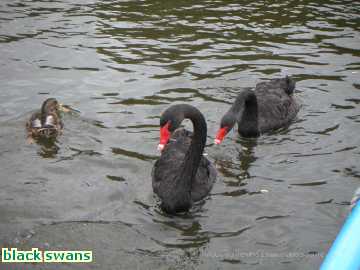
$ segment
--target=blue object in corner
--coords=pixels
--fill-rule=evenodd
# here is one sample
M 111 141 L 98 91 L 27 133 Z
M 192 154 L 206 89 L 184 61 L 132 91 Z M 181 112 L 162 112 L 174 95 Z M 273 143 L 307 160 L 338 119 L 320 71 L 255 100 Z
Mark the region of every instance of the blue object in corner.
M 337 237 L 333 243 L 320 268 L 320 270 L 360 270 L 360 201 L 358 201 L 347 218 Z

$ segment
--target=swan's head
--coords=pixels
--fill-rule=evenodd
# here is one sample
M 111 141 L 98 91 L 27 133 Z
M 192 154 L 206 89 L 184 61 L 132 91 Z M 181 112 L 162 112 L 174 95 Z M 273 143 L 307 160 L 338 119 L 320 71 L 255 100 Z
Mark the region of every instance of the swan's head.
M 223 140 L 227 134 L 234 126 L 236 122 L 241 118 L 245 111 L 253 115 L 254 117 L 257 116 L 257 99 L 254 91 L 248 89 L 241 92 L 236 99 L 234 103 L 227 113 L 223 117 L 220 124 L 220 128 L 217 133 L 215 140 L 215 144 L 220 144 Z
M 234 127 L 236 120 L 235 116 L 231 113 L 226 113 L 221 120 L 220 127 L 218 131 L 217 132 L 216 137 L 214 141 L 215 144 L 219 144 L 223 141 L 225 137 L 232 128 Z
M 178 106 L 173 106 L 164 111 L 160 119 L 160 141 L 158 146 L 158 150 L 162 151 L 165 147 L 169 140 L 172 132 L 176 130 L 180 125 L 184 117 L 182 112 L 178 110 L 177 109 Z

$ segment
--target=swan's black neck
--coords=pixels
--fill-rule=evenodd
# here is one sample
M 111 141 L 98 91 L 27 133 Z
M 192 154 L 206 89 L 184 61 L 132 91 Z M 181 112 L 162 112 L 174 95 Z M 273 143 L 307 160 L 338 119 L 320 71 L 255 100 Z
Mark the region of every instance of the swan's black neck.
M 207 134 L 207 126 L 204 117 L 199 110 L 194 107 L 184 104 L 182 108 L 184 109 L 184 118 L 190 119 L 193 124 L 193 134 L 191 143 L 189 148 L 185 156 L 181 177 L 186 184 L 186 189 L 191 190 L 192 181 L 196 175 L 202 156 L 206 142 Z
M 174 177 L 174 181 L 171 188 L 163 197 L 163 202 L 162 207 L 167 212 L 172 213 L 186 211 L 191 207 L 192 203 L 191 197 L 192 183 L 196 175 L 201 160 L 205 145 L 207 136 L 207 127 L 205 119 L 199 110 L 187 104 L 182 104 L 178 105 L 171 106 L 164 114 L 163 119 L 171 119 L 172 127 L 174 130 L 179 126 L 184 119 L 191 119 L 193 126 L 193 133 L 191 142 L 183 161 L 179 160 L 178 162 L 182 162 L 180 169 L 179 174 Z
M 241 135 L 247 137 L 254 137 L 259 135 L 258 122 L 258 105 L 256 96 L 254 92 L 250 90 L 245 90 L 239 94 L 229 112 L 231 114 L 235 116 L 237 120 L 238 124 L 238 130 Z
M 248 93 L 245 98 L 244 105 L 244 109 L 241 118 L 239 122 L 239 132 L 242 136 L 249 137 L 254 137 L 259 136 L 258 117 L 258 105 L 256 96 L 252 90 L 251 93 Z

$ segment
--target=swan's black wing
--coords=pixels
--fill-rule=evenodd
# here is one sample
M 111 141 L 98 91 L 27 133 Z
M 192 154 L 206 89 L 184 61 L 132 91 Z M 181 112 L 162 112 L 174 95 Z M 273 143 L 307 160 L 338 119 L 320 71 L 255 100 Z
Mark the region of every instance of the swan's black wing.
M 175 189 L 176 178 L 181 172 L 183 162 L 187 151 L 191 143 L 191 139 L 192 133 L 183 129 L 177 129 L 172 135 L 170 140 L 163 151 L 159 159 L 156 161 L 152 171 L 152 184 L 154 192 L 163 200 L 166 195 L 172 193 L 169 191 Z M 191 198 L 194 202 L 202 199 L 208 195 L 216 179 L 216 171 L 207 158 L 202 157 L 195 179 L 193 181 L 191 189 Z M 180 181 L 184 181 L 184 179 L 180 179 Z
M 180 175 L 187 148 L 182 137 L 177 140 L 171 138 L 168 144 L 166 145 L 159 158 L 155 163 L 152 170 L 152 184 L 154 192 L 163 200 L 168 200 L 167 195 L 169 195 L 170 191 L 174 190 L 176 182 L 178 181 L 177 177 Z
M 191 197 L 194 202 L 202 199 L 206 197 L 210 192 L 215 182 L 217 176 L 217 172 L 215 168 L 207 158 L 203 156 L 200 163 L 197 173 L 197 174 L 192 184 Z
M 295 118 L 297 113 L 299 110 L 299 106 L 296 102 L 292 95 L 295 87 L 295 82 L 290 79 L 291 78 L 286 77 L 281 79 L 274 79 L 267 82 L 258 83 L 255 90 L 255 94 L 257 98 L 258 106 L 258 110 L 259 128 L 260 132 L 268 131 L 269 130 L 279 128 L 288 124 Z

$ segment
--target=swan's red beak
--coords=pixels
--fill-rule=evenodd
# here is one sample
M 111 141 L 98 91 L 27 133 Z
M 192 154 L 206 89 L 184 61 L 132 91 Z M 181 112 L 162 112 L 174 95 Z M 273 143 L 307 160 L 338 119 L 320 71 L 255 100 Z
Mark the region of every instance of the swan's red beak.
M 221 143 L 228 132 L 228 128 L 226 127 L 222 127 L 224 128 L 220 128 L 217 133 L 215 140 L 214 139 L 215 144 L 219 144 Z
M 169 128 L 170 122 L 167 122 L 164 126 L 160 128 L 160 142 L 158 146 L 158 150 L 162 151 L 169 140 L 170 138 L 171 132 L 170 134 Z

